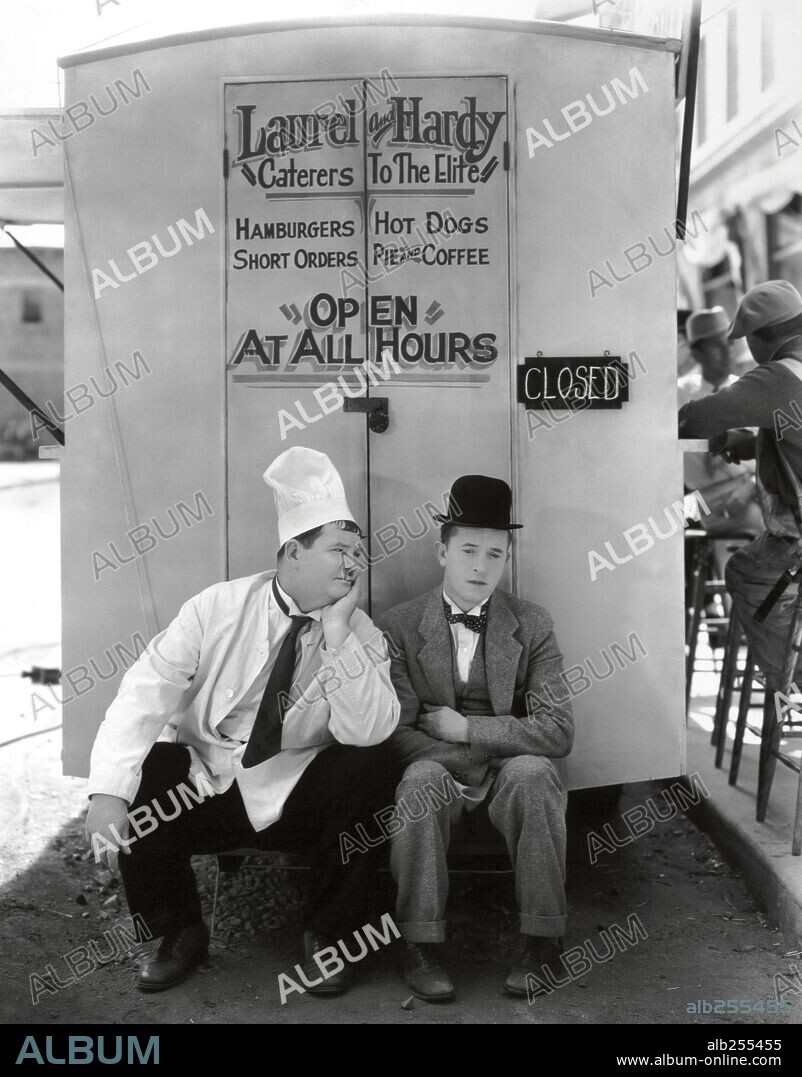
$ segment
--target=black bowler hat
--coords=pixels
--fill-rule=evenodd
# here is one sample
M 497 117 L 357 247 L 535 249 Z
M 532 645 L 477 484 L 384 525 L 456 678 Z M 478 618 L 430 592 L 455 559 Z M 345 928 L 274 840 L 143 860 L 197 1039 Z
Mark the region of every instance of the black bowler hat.
M 501 479 L 480 475 L 466 475 L 455 480 L 450 491 L 447 513 L 434 515 L 434 520 L 441 524 L 450 524 L 465 527 L 499 530 L 509 530 L 523 528 L 522 524 L 510 522 L 512 499 L 512 493 L 508 484 Z

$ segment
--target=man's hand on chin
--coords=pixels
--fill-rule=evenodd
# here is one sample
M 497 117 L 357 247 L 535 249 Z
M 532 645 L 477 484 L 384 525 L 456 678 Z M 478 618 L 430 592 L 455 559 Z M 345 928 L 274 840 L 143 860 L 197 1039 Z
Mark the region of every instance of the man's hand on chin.
M 418 717 L 418 728 L 432 737 L 451 743 L 469 743 L 469 725 L 466 718 L 451 708 L 447 707 L 431 709 Z
M 341 646 L 351 632 L 350 621 L 359 600 L 361 584 L 361 575 L 357 575 L 350 590 L 338 601 L 322 609 L 321 618 L 326 648 L 331 651 Z

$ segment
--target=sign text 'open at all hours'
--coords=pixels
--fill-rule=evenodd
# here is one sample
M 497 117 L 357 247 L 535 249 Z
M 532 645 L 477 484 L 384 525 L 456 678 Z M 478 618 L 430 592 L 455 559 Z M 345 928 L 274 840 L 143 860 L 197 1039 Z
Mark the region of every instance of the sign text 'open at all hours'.
M 479 384 L 507 342 L 507 199 L 506 80 L 478 77 L 383 80 L 384 93 L 376 94 L 377 83 L 243 83 L 226 88 L 227 142 L 227 366 L 236 383 L 251 386 L 312 382 L 362 364 L 382 365 L 390 357 L 411 377 L 439 376 Z

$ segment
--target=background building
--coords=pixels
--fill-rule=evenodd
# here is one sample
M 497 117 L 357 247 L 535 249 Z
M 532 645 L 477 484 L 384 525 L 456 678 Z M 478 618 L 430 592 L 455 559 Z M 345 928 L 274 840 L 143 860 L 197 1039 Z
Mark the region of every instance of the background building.
M 690 212 L 699 211 L 707 229 L 680 256 L 680 306 L 695 307 L 722 304 L 731 314 L 744 291 L 762 281 L 781 277 L 802 288 L 802 117 L 802 82 L 799 57 L 802 44 L 802 21 L 798 4 L 782 0 L 705 0 L 702 18 L 695 130 L 690 193 Z
M 0 101 L 0 297 L 0 368 L 30 397 L 49 414 L 48 401 L 63 415 L 63 293 L 13 242 L 11 237 L 31 251 L 59 281 L 63 276 L 63 159 L 59 148 L 46 146 L 46 151 L 34 153 L 33 133 L 60 123 L 60 110 L 49 108 L 8 108 Z M 53 443 L 51 435 L 42 429 L 38 441 L 33 441 L 29 414 L 5 386 L 0 386 L 0 460 L 37 459 L 39 446 Z
M 59 415 L 63 415 L 63 339 L 64 313 L 63 294 L 23 253 L 13 247 L 0 247 L 0 367 L 41 407 L 53 418 L 48 402 L 52 403 Z M 38 440 L 34 443 L 28 411 L 4 388 L 0 386 L 0 460 L 37 459 L 39 445 L 53 443 L 47 431 L 40 431 Z M 33 252 L 60 280 L 63 276 L 63 250 L 58 248 L 32 248 Z

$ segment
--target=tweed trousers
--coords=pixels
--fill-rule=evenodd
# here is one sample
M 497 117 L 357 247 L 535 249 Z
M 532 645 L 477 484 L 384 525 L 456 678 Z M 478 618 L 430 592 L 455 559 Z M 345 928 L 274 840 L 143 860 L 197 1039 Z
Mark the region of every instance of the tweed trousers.
M 514 870 L 521 933 L 528 935 L 559 937 L 565 933 L 566 905 L 564 889 L 566 836 L 565 815 L 567 796 L 559 762 L 541 756 L 521 755 L 505 760 L 487 795 L 487 812 L 493 827 L 503 835 Z M 391 837 L 391 869 L 397 885 L 396 923 L 405 941 L 434 943 L 445 941 L 445 910 L 449 883 L 446 859 L 451 831 L 463 811 L 464 803 L 446 768 L 431 760 L 418 760 L 407 767 L 396 791 L 396 804 L 403 807 L 408 823 Z

